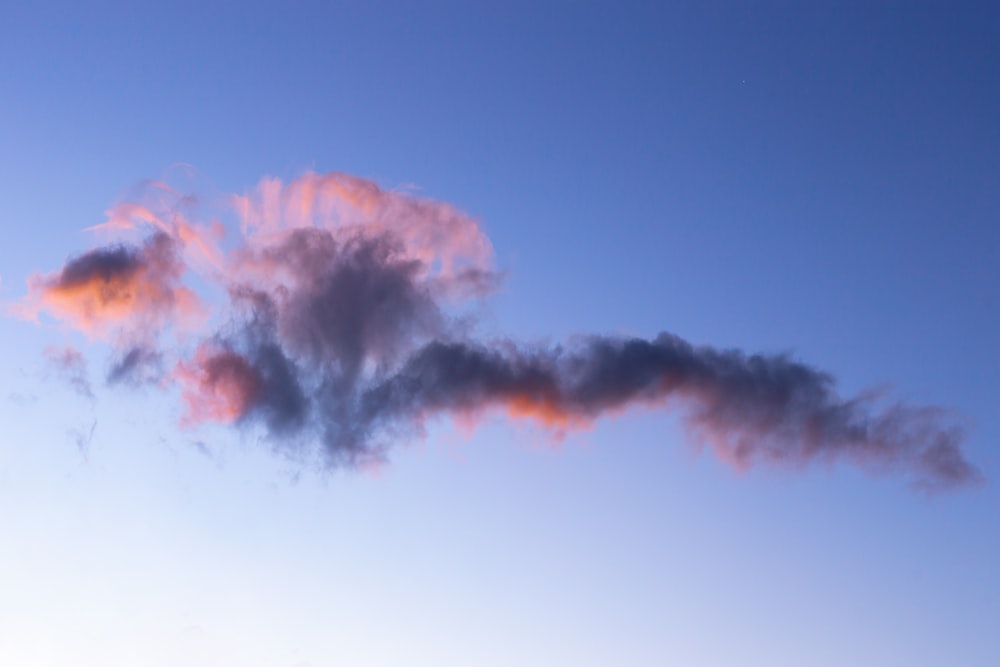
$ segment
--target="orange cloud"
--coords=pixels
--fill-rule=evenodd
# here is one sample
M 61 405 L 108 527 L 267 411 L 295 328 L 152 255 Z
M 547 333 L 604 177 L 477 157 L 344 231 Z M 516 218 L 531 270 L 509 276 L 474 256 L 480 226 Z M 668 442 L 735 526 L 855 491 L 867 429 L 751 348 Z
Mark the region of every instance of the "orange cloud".
M 198 347 L 193 359 L 178 362 L 173 376 L 181 383 L 182 398 L 187 409 L 181 423 L 188 426 L 204 422 L 232 423 L 245 415 L 259 396 L 263 386 L 263 380 L 258 372 L 245 357 L 229 350 L 221 349 L 209 343 L 204 343 Z
M 504 399 L 509 417 L 532 419 L 553 430 L 562 435 L 571 430 L 583 430 L 591 427 L 591 420 L 559 404 L 556 399 L 549 397 L 538 397 L 525 394 L 517 394 L 511 397 Z
M 155 234 L 141 247 L 120 245 L 91 251 L 69 261 L 60 272 L 44 276 L 36 276 L 29 280 L 29 294 L 19 310 L 21 314 L 34 319 L 43 311 L 94 337 L 105 337 L 113 332 L 129 335 L 153 335 L 168 324 L 177 321 L 184 323 L 197 318 L 203 311 L 199 299 L 192 290 L 178 284 L 185 268 L 176 255 L 172 240 L 164 234 Z

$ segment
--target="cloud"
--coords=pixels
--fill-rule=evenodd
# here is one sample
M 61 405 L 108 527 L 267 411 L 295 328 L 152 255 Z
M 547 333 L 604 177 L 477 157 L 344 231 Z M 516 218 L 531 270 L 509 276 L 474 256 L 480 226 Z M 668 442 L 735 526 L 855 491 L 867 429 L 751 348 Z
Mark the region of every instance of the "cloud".
M 18 311 L 23 315 L 36 320 L 39 313 L 45 312 L 92 337 L 146 338 L 157 335 L 166 325 L 191 322 L 203 312 L 200 301 L 192 290 L 179 284 L 185 267 L 177 255 L 175 240 L 159 231 L 147 238 L 141 246 L 119 244 L 92 250 L 72 259 L 57 273 L 29 278 L 29 293 Z
M 264 381 L 255 367 L 243 356 L 233 351 L 203 343 L 197 350 L 193 359 L 179 361 L 175 374 L 182 385 L 182 394 L 187 410 L 183 420 L 187 425 L 205 421 L 234 422 L 245 416 L 257 401 Z
M 106 378 L 109 385 L 124 384 L 134 386 L 156 383 L 161 379 L 162 374 L 163 354 L 154 348 L 140 344 L 136 344 L 121 351 L 117 357 L 113 359 Z
M 95 398 L 88 377 L 86 363 L 80 351 L 72 347 L 60 347 L 50 346 L 45 349 L 44 353 L 50 363 L 75 392 L 84 397 L 90 399 Z
M 69 433 L 81 456 L 85 462 L 89 462 L 89 452 L 96 428 L 97 424 L 95 419 L 87 431 L 77 429 L 73 429 Z
M 509 345 L 491 347 L 476 343 L 436 341 L 417 351 L 396 373 L 368 389 L 361 398 L 358 418 L 366 435 L 378 431 L 386 422 L 414 423 L 441 412 L 472 413 L 497 406 L 516 418 L 529 418 L 560 432 L 585 427 L 600 417 L 636 404 L 672 408 L 681 414 L 694 441 L 708 444 L 719 458 L 741 470 L 759 464 L 799 467 L 815 461 L 847 460 L 873 470 L 895 469 L 909 471 L 922 487 L 947 488 L 978 480 L 981 474 L 961 455 L 962 430 L 948 424 L 943 409 L 892 404 L 884 405 L 873 394 L 843 400 L 835 391 L 832 376 L 783 356 L 747 355 L 740 351 L 696 346 L 665 332 L 652 340 L 587 337 L 566 348 L 525 350 Z
M 450 204 L 381 188 L 372 181 L 347 174 L 334 172 L 326 174 L 307 173 L 285 185 L 280 179 L 265 178 L 253 189 L 241 195 L 233 195 L 230 200 L 240 219 L 245 236 L 253 242 L 291 230 L 304 228 L 325 229 L 337 235 L 362 233 L 377 236 L 385 234 L 393 237 L 408 257 L 419 261 L 422 270 L 436 272 L 440 282 L 450 287 L 475 289 L 490 285 L 493 254 L 492 245 L 475 220 Z
M 476 340 L 457 316 L 468 299 L 485 297 L 501 283 L 490 243 L 477 220 L 448 204 L 384 188 L 350 174 L 308 174 L 287 183 L 268 177 L 243 194 L 220 197 L 227 206 L 215 212 L 162 183 L 146 183 L 142 197 L 113 206 L 98 233 L 146 235 L 136 242 L 110 244 L 71 259 L 59 272 L 32 278 L 21 312 L 35 318 L 42 312 L 113 345 L 109 383 L 158 382 L 179 387 L 185 428 L 208 422 L 262 427 L 276 444 L 312 443 L 328 465 L 361 466 L 384 460 L 394 443 L 421 433 L 427 420 L 441 414 L 465 418 L 495 413 L 532 422 L 560 437 L 591 426 L 596 420 L 640 405 L 680 414 L 689 438 L 739 470 L 759 465 L 801 468 L 815 463 L 844 461 L 872 471 L 900 472 L 926 488 L 950 488 L 979 481 L 982 475 L 962 454 L 963 433 L 947 410 L 932 406 L 911 406 L 869 391 L 850 398 L 839 395 L 833 375 L 791 358 L 694 345 L 668 332 L 651 339 L 583 335 L 560 346 L 533 346 L 506 340 Z M 241 230 L 226 243 L 222 222 L 228 216 Z

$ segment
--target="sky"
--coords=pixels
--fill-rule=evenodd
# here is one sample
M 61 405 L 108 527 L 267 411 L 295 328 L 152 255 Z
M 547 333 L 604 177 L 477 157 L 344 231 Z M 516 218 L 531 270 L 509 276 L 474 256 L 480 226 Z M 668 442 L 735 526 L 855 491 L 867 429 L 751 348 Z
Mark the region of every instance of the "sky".
M 1000 388 L 1000 11 L 989 3 L 209 3 L 35 3 L 3 8 L 0 24 L 0 341 L 0 659 L 25 666 L 393 665 L 988 666 L 1000 664 L 1000 520 L 997 396 Z

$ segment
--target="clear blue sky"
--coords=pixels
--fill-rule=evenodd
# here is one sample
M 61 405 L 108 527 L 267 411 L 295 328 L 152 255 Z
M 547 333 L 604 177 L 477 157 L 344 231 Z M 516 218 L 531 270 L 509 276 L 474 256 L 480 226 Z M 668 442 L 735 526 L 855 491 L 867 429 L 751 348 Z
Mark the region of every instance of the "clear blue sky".
M 910 489 L 905 475 L 866 473 L 846 463 L 737 472 L 686 442 L 682 425 L 671 411 L 641 409 L 606 418 L 555 446 L 533 426 L 492 419 L 471 434 L 435 419 L 425 438 L 401 442 L 380 474 L 302 469 L 248 432 L 177 426 L 181 409 L 171 391 L 104 386 L 108 348 L 55 322 L 0 318 L 0 662 L 23 665 L 527 665 L 992 666 L 1000 664 L 1000 498 L 996 484 L 1000 435 L 1000 9 L 989 3 L 357 3 L 272 4 L 24 3 L 0 11 L 0 296 L 5 308 L 24 296 L 29 275 L 53 271 L 97 241 L 86 232 L 141 179 L 166 179 L 183 162 L 219 192 L 243 192 L 268 175 L 289 181 L 308 171 L 341 171 L 450 203 L 479 219 L 507 276 L 501 290 L 477 310 L 479 332 L 553 344 L 584 332 L 649 338 L 667 330 L 696 343 L 793 356 L 833 374 L 844 395 L 881 385 L 908 402 L 952 408 L 967 427 L 965 452 L 988 478 L 986 485 L 928 497 Z M 50 345 L 81 348 L 95 397 L 76 393 L 43 352 Z

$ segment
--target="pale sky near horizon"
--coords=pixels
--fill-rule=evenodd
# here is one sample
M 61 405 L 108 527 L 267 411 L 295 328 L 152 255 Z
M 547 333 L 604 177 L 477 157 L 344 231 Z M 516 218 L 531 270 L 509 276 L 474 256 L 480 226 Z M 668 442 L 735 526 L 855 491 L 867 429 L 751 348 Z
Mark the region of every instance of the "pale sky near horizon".
M 610 665 L 991 667 L 1000 663 L 1000 495 L 997 491 L 1000 377 L 1000 10 L 992 3 L 357 3 L 106 3 L 23 3 L 0 10 L 0 341 L 0 663 L 33 666 Z M 474 337 L 545 349 L 590 335 L 650 339 L 667 331 L 697 345 L 790 357 L 831 375 L 844 398 L 874 388 L 910 406 L 936 406 L 965 432 L 961 450 L 986 481 L 930 495 L 914 488 L 912 470 L 858 466 L 849 458 L 737 470 L 691 440 L 680 413 L 651 401 L 609 413 L 559 439 L 539 425 L 491 412 L 474 428 L 443 413 L 392 441 L 385 466 L 324 470 L 296 461 L 281 438 L 261 428 L 192 423 L 176 384 L 108 385 L 115 344 L 43 311 L 37 324 L 16 315 L 32 276 L 48 275 L 108 240 L 93 230 L 118 203 L 139 200 L 153 180 L 200 195 L 199 207 L 216 212 L 269 177 L 285 182 L 330 171 L 368 179 L 395 197 L 446 202 L 478 225 L 491 243 L 502 282 L 492 295 L 457 308 Z M 224 297 L 208 272 L 185 279 L 211 303 Z M 80 350 L 80 366 L 55 363 L 53 350 Z M 190 356 L 197 341 L 182 336 L 177 347 Z M 226 243 L 240 236 L 233 211 Z

